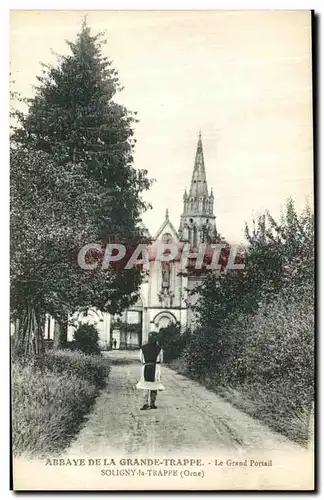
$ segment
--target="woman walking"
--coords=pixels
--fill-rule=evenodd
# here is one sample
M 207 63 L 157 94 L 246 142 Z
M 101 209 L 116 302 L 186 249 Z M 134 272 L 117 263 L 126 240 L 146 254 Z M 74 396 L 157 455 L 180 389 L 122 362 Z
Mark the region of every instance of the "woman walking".
M 158 390 L 164 390 L 164 386 L 161 382 L 161 364 L 163 361 L 163 352 L 157 341 L 153 339 L 155 332 L 150 332 L 147 343 L 143 345 L 140 354 L 140 360 L 143 365 L 140 379 L 136 386 L 139 389 L 146 391 L 143 405 L 141 410 L 154 409 L 158 408 L 155 404 Z

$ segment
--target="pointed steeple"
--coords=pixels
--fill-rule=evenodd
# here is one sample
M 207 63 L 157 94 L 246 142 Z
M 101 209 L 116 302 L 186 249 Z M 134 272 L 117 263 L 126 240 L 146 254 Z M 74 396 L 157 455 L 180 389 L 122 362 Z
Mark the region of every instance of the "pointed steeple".
M 208 193 L 206 175 L 204 161 L 203 149 L 201 135 L 201 131 L 199 131 L 199 134 L 197 146 L 194 166 L 189 195 L 189 197 L 195 197 L 208 196 Z
M 213 234 L 216 231 L 215 216 L 213 212 L 214 198 L 212 190 L 208 193 L 201 133 L 199 131 L 198 141 L 189 195 L 186 190 L 183 197 L 183 211 L 180 222 L 179 234 L 183 241 L 189 241 L 194 248 L 201 243 L 207 243 L 214 240 Z

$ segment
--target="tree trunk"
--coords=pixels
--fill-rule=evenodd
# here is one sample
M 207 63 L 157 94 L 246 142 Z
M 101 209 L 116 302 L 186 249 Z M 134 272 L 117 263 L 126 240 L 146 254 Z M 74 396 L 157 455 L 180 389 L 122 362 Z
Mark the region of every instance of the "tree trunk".
M 68 321 L 68 317 L 65 319 L 63 319 L 59 321 L 55 320 L 54 332 L 53 347 L 55 349 L 59 349 L 63 344 L 67 342 L 67 335 Z
M 44 341 L 43 336 L 41 316 L 35 305 L 28 303 L 26 307 L 22 312 L 18 323 L 19 327 L 15 333 L 14 352 L 20 355 L 26 355 L 31 354 L 36 356 L 44 353 Z

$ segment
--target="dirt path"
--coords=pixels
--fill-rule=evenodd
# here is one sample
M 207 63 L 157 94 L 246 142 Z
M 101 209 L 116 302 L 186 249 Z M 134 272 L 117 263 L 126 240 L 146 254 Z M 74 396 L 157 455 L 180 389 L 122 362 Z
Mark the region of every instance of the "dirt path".
M 140 372 L 140 365 L 138 361 L 138 352 L 127 352 L 117 351 L 106 353 L 113 364 L 107 387 L 98 398 L 91 414 L 69 449 L 68 454 L 88 454 L 92 452 L 106 454 L 108 449 L 115 449 L 126 455 L 144 453 L 185 451 L 190 452 L 198 449 L 211 450 L 274 450 L 298 447 L 282 436 L 273 432 L 269 428 L 240 411 L 217 395 L 185 377 L 165 367 L 162 367 L 162 378 L 167 390 L 158 394 L 157 401 L 158 410 L 140 411 L 144 393 L 135 388 Z

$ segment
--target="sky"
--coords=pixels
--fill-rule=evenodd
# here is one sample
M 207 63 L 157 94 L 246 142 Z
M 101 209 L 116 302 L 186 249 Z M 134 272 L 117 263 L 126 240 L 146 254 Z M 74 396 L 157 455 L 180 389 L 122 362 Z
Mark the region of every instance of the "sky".
M 64 40 L 74 39 L 85 15 L 94 32 L 106 31 L 107 44 L 102 47 L 104 54 L 111 59 L 124 87 L 116 100 L 137 112 L 135 166 L 146 169 L 155 183 L 144 196 L 154 207 L 143 216 L 143 221 L 153 236 L 163 222 L 166 208 L 174 226 L 178 229 L 183 206 L 182 198 L 185 187 L 189 189 L 199 130 L 202 134 L 208 189 L 213 188 L 215 198 L 214 209 L 218 231 L 231 243 L 244 242 L 244 224 L 267 209 L 277 218 L 288 197 L 293 198 L 299 211 L 305 207 L 306 200 L 313 204 L 312 93 L 311 27 L 309 11 L 216 11 L 50 11 L 11 11 L 10 69 L 15 89 L 25 96 L 32 95 L 36 77 L 41 71 L 40 62 L 56 62 L 56 53 L 63 54 L 70 51 Z

